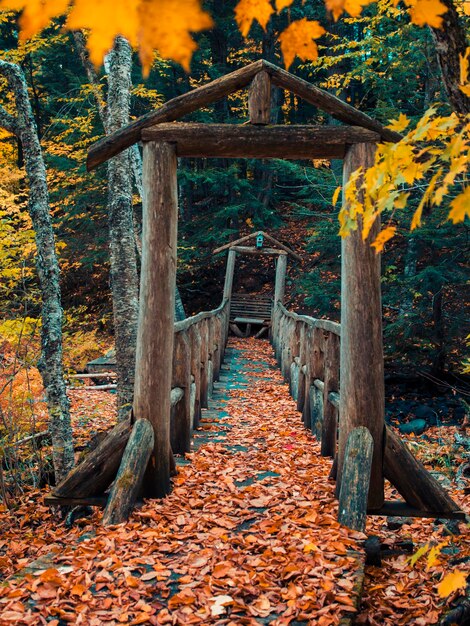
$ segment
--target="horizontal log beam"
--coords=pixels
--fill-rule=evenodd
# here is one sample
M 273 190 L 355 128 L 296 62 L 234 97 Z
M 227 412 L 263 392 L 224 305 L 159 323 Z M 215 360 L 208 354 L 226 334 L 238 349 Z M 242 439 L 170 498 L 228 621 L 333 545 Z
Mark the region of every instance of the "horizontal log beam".
M 382 140 L 393 142 L 398 142 L 402 137 L 402 135 L 383 126 L 381 123 L 331 94 L 271 63 L 263 61 L 263 69 L 270 74 L 273 85 L 287 90 L 333 116 L 335 118 L 345 123 L 360 126 L 379 133 Z
M 262 248 L 258 248 L 254 246 L 232 246 L 231 249 L 238 253 L 243 254 L 254 255 L 258 254 L 259 255 L 277 255 L 275 256 L 283 255 L 283 256 L 288 254 L 285 251 L 273 248 L 268 248 L 266 247 Z
M 178 157 L 271 158 L 301 159 L 328 158 L 342 159 L 345 155 L 347 146 L 356 143 L 375 143 L 380 141 L 380 134 L 360 127 L 289 125 L 252 126 L 220 124 L 175 123 L 171 124 L 162 124 L 142 130 L 142 141 L 170 142 L 176 144 L 176 153 Z
M 87 158 L 87 170 L 90 171 L 140 140 L 141 130 L 159 123 L 172 121 L 220 99 L 248 85 L 256 74 L 263 69 L 263 61 L 259 60 L 211 82 L 170 100 L 161 106 L 158 110 L 150 112 L 121 129 L 102 138 L 90 147 Z

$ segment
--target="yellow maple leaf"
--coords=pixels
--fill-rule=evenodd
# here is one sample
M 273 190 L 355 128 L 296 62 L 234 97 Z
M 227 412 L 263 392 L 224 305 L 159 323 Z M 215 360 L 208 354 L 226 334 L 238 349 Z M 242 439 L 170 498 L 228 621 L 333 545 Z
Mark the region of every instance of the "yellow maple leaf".
M 410 123 L 410 119 L 404 114 L 400 112 L 398 119 L 396 119 L 392 120 L 390 124 L 386 127 L 397 132 L 400 132 L 407 128 Z
M 339 195 L 342 189 L 342 187 L 340 186 L 338 186 L 335 191 L 332 198 L 332 203 L 333 207 L 336 206 L 337 200 L 338 202 Z
M 388 226 L 379 233 L 374 241 L 371 245 L 375 248 L 376 254 L 382 251 L 385 244 L 388 241 L 395 235 L 396 231 L 396 227 L 392 226 Z
M 452 220 L 453 224 L 464 221 L 465 217 L 470 217 L 470 186 L 467 186 L 451 203 L 451 209 L 449 213 L 448 219 Z
M 283 9 L 290 6 L 293 2 L 293 0 L 276 0 L 275 5 L 276 5 L 276 9 L 278 13 L 282 11 L 282 9 Z
M 0 4 L 0 9 L 4 9 L 22 12 L 19 22 L 20 28 L 20 32 L 19 37 L 22 42 L 32 37 L 46 27 L 47 27 L 52 19 L 61 15 L 67 11 L 70 0 L 3 0 Z
M 440 597 L 445 598 L 455 591 L 460 590 L 465 590 L 466 586 L 466 581 L 468 573 L 459 570 L 455 570 L 455 571 L 448 574 L 442 579 L 438 586 L 437 590 Z
M 430 547 L 429 544 L 426 544 L 422 546 L 409 558 L 410 566 L 414 566 L 419 559 L 427 553 Z
M 198 32 L 212 27 L 213 21 L 209 14 L 202 9 L 201 0 L 144 0 L 140 7 L 139 55 L 144 69 L 144 75 L 148 75 L 154 56 L 154 50 L 157 50 L 162 57 L 171 59 L 181 64 L 186 71 L 190 72 L 190 63 L 193 52 L 197 49 L 197 45 L 191 36 L 190 32 Z
M 342 13 L 346 11 L 348 13 L 353 17 L 357 17 L 361 14 L 363 7 L 369 4 L 375 0 L 325 0 L 325 5 L 327 10 L 331 12 L 333 16 L 335 21 L 340 17 Z
M 239 28 L 243 36 L 247 36 L 254 20 L 257 20 L 265 31 L 268 23 L 274 10 L 269 0 L 240 0 L 235 8 L 235 18 Z
M 447 7 L 439 0 L 409 0 L 405 3 L 410 7 L 409 12 L 412 23 L 421 26 L 427 25 L 436 28 L 441 28 L 443 19 L 442 15 L 447 12 Z
M 96 0 L 91 7 L 89 0 L 76 0 L 67 22 L 67 27 L 73 30 L 88 29 L 90 33 L 87 42 L 91 62 L 96 66 L 101 65 L 104 57 L 112 47 L 116 35 L 122 35 L 133 45 L 137 45 L 137 34 L 139 27 L 137 4 L 131 0 Z
M 316 21 L 311 21 L 305 18 L 293 22 L 280 34 L 279 39 L 286 69 L 288 70 L 297 55 L 302 61 L 315 61 L 318 56 L 318 49 L 316 43 L 312 40 L 319 37 L 325 33 L 324 28 Z

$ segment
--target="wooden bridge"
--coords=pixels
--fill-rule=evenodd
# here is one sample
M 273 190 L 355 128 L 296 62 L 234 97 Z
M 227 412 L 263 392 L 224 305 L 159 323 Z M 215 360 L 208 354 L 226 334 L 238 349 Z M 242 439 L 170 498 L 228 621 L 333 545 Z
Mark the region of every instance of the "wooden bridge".
M 103 520 L 107 523 L 125 520 L 142 487 L 144 497 L 165 497 L 170 491 L 175 454 L 186 454 L 191 448 L 191 437 L 221 370 L 232 314 L 241 314 L 235 296 L 231 305 L 234 264 L 237 254 L 270 254 L 277 259 L 273 307 L 270 319 L 270 336 L 283 377 L 288 381 L 304 423 L 321 441 L 321 454 L 334 458 L 333 476 L 336 480 L 340 522 L 354 528 L 364 528 L 366 513 L 451 517 L 462 516 L 459 508 L 391 430 L 385 428 L 380 260 L 370 245 L 381 227 L 377 218 L 366 241 L 362 240 L 360 228 L 342 241 L 341 325 L 295 314 L 284 307 L 284 284 L 288 255 L 294 253 L 274 239 L 269 248 L 240 246 L 241 241 L 228 243 L 227 274 L 220 307 L 174 324 L 178 208 L 177 203 L 177 157 L 344 158 L 344 183 L 360 167 L 367 169 L 373 163 L 376 144 L 382 140 L 398 141 L 400 136 L 351 106 L 263 60 L 182 95 L 97 143 L 89 152 L 89 166 L 94 167 L 139 140 L 144 144 L 143 246 L 133 411 L 129 421 L 118 425 L 105 441 L 54 490 L 55 502 L 101 494 L 114 479 Z M 344 122 L 345 126 L 269 126 L 271 85 L 289 90 Z M 248 85 L 248 124 L 243 126 L 167 123 Z M 394 485 L 405 501 L 384 502 L 384 478 Z M 348 213 L 351 203 L 344 197 L 343 208 Z M 251 319 L 266 321 L 263 313 Z

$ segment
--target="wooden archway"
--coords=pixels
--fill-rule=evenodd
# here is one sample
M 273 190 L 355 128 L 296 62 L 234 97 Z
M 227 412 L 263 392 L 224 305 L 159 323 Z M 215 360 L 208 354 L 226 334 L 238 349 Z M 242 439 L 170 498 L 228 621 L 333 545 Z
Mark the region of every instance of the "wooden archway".
M 178 97 L 126 127 L 99 141 L 89 150 L 87 166 L 91 169 L 138 141 L 143 141 L 143 246 L 134 402 L 134 415 L 151 421 L 154 429 L 155 444 L 149 465 L 146 496 L 164 496 L 170 489 L 169 447 L 171 374 L 176 266 L 178 208 L 177 203 L 177 157 L 241 157 L 301 159 L 324 158 L 344 159 L 344 178 L 346 183 L 351 172 L 362 166 L 365 170 L 372 164 L 376 145 L 380 140 L 397 141 L 402 137 L 360 111 L 316 87 L 265 61 L 257 62 Z M 378 220 L 365 243 L 357 230 L 343 243 L 342 268 L 341 429 L 339 474 L 345 444 L 351 428 L 366 425 L 373 435 L 374 447 L 369 503 L 370 509 L 379 509 L 384 502 L 383 475 L 384 398 L 380 280 L 380 257 L 369 247 L 379 227 Z M 348 125 L 340 126 L 270 125 L 271 85 L 289 90 Z M 249 85 L 248 110 L 250 123 L 246 125 L 201 124 L 170 122 Z M 282 290 L 278 284 L 277 298 L 281 298 Z

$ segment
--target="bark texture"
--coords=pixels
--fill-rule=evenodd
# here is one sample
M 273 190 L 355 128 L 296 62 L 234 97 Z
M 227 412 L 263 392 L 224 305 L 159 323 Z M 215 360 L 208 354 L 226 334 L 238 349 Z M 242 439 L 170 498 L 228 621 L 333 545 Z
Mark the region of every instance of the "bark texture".
M 461 91 L 459 87 L 460 79 L 460 56 L 464 56 L 467 46 L 466 37 L 464 28 L 460 21 L 456 8 L 452 0 L 441 0 L 448 10 L 443 15 L 443 21 L 442 28 L 431 28 L 436 47 L 436 52 L 444 83 L 445 88 L 450 102 L 456 113 L 464 115 L 470 113 L 470 98 Z
M 0 74 L 5 77 L 14 95 L 17 114 L 15 118 L 2 110 L 0 114 L 0 124 L 5 123 L 5 128 L 16 135 L 22 147 L 29 188 L 28 210 L 32 220 L 37 250 L 36 266 L 40 285 L 42 301 L 41 357 L 39 365 L 47 398 L 49 417 L 49 425 L 53 446 L 53 461 L 56 480 L 61 480 L 74 465 L 74 457 L 72 433 L 68 401 L 63 373 L 62 348 L 62 325 L 63 317 L 59 276 L 59 266 L 55 248 L 55 240 L 49 208 L 49 198 L 44 160 L 38 136 L 24 75 L 19 66 L 0 60 Z

